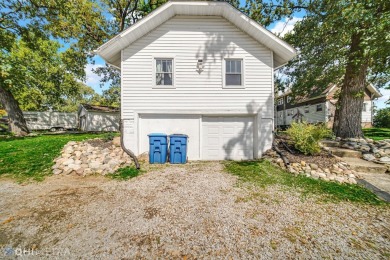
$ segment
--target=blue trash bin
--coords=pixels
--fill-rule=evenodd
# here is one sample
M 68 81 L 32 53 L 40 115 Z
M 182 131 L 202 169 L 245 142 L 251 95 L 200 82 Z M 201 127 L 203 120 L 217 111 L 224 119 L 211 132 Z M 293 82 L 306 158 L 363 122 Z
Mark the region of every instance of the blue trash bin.
M 167 149 L 168 147 L 167 136 L 166 134 L 158 133 L 153 133 L 148 135 L 149 139 L 149 162 L 152 164 L 158 163 L 163 164 L 167 161 Z
M 174 134 L 169 136 L 170 138 L 170 163 L 175 164 L 185 164 L 187 160 L 187 146 L 188 136 L 183 134 Z

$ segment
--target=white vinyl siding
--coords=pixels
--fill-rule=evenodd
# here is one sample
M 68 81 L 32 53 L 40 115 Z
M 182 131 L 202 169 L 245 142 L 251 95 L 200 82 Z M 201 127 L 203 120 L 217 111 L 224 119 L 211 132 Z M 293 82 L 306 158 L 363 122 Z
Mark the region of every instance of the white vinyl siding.
M 119 112 L 95 112 L 89 111 L 91 112 L 87 112 L 86 117 L 87 122 L 86 127 L 83 131 L 100 131 L 104 132 L 115 131 L 119 131 L 119 123 L 120 121 Z
M 272 67 L 272 51 L 262 45 L 223 18 L 214 16 L 176 16 L 136 41 L 122 51 L 121 77 L 122 91 L 121 95 L 122 107 L 122 117 L 125 121 L 125 144 L 138 153 L 138 114 L 153 113 L 168 114 L 183 113 L 200 115 L 241 114 L 259 114 L 262 122 L 259 131 L 267 132 L 272 125 L 273 112 Z M 223 62 L 227 59 L 242 59 L 242 68 L 244 88 L 223 88 Z M 173 83 L 175 88 L 162 88 L 155 86 L 154 63 L 155 59 L 173 56 Z M 199 72 L 197 68 L 198 60 L 202 60 L 203 71 Z
M 365 112 L 363 109 L 362 111 L 362 122 L 372 122 L 372 101 L 364 101 L 364 104 L 366 104 L 362 107 L 364 108 L 365 105 Z
M 281 117 L 280 119 L 279 117 L 277 124 L 280 125 L 290 125 L 294 120 L 293 116 L 297 113 L 298 109 L 302 117 L 303 120 L 309 123 L 314 123 L 325 122 L 326 114 L 325 107 L 325 103 L 322 103 L 313 105 L 305 106 L 299 106 L 292 109 L 286 110 L 278 111 L 278 113 Z M 317 111 L 317 107 L 321 106 L 322 110 L 321 111 Z M 286 118 L 283 118 L 284 113 L 286 116 Z M 310 111 L 307 114 L 306 111 Z

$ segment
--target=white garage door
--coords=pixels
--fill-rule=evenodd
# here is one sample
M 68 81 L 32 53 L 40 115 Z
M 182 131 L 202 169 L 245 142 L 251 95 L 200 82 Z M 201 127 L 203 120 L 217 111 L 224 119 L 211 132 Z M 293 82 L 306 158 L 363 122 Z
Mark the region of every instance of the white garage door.
M 145 114 L 141 114 L 139 117 L 139 140 L 140 144 L 139 151 L 140 154 L 149 151 L 149 147 L 148 134 L 153 133 L 164 133 L 168 135 L 173 134 L 184 134 L 188 135 L 188 143 L 187 156 L 189 160 L 200 160 L 200 115 L 167 115 Z
M 202 159 L 209 160 L 218 160 L 231 159 L 235 160 L 246 159 L 253 159 L 253 136 L 254 130 L 253 117 L 202 117 Z

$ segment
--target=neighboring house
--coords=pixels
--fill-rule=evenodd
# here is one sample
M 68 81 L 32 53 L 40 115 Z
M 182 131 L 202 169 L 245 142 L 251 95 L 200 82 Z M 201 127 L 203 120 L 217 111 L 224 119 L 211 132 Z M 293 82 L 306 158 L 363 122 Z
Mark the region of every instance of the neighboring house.
M 323 91 L 317 91 L 314 88 L 309 96 L 303 97 L 296 97 L 294 100 L 290 91 L 286 93 L 277 97 L 276 96 L 275 122 L 277 126 L 283 128 L 290 125 L 293 121 L 305 121 L 309 123 L 314 123 L 325 122 L 330 129 L 333 125 L 337 101 L 335 95 L 339 89 L 336 85 L 332 84 Z M 372 85 L 370 83 L 365 90 L 363 107 L 362 112 L 362 127 L 372 127 L 373 113 L 373 100 L 383 95 Z
M 77 121 L 77 113 L 60 112 L 46 111 L 48 112 L 33 111 L 22 112 L 26 121 L 27 126 L 29 130 L 46 130 L 55 131 L 59 130 L 60 131 L 64 130 L 77 129 L 78 122 Z
M 124 145 L 138 155 L 149 151 L 148 133 L 180 133 L 189 135 L 188 150 L 188 160 L 256 159 L 272 145 L 274 122 L 273 74 L 275 69 L 284 65 L 297 54 L 295 49 L 226 2 L 186 1 L 172 1 L 165 4 L 124 31 L 100 47 L 95 51 L 107 62 L 121 70 L 121 110 L 124 127 Z
M 85 131 L 119 131 L 120 115 L 120 109 L 115 107 L 84 104 L 81 104 L 78 109 L 79 125 L 80 130 Z

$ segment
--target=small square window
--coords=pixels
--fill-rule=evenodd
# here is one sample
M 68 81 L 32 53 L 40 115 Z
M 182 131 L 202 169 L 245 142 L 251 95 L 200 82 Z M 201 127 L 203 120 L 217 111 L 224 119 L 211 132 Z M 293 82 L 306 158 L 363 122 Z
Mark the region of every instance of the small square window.
M 316 107 L 316 111 L 318 112 L 323 110 L 322 105 L 323 104 L 317 104 Z
M 226 86 L 241 86 L 242 84 L 242 60 L 225 59 L 225 82 Z
M 367 112 L 367 103 L 364 102 L 363 105 L 362 111 L 365 112 Z
M 173 59 L 156 59 L 156 85 L 163 85 L 172 86 L 173 84 L 173 67 L 172 69 L 173 63 Z

